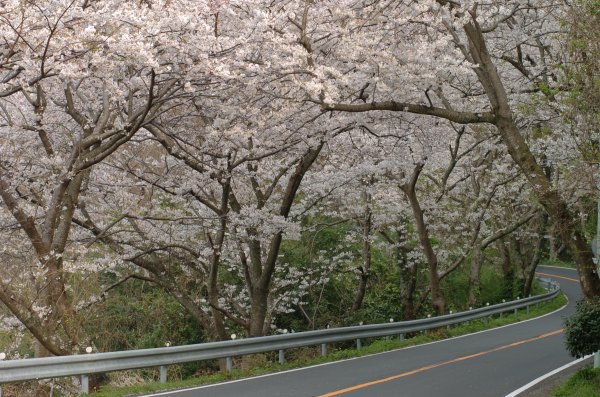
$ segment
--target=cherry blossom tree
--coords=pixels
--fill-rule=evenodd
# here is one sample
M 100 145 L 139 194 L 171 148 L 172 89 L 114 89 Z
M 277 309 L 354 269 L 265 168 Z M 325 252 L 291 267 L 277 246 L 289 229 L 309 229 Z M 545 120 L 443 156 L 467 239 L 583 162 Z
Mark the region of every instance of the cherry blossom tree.
M 392 2 L 346 4 L 323 2 L 313 6 L 311 42 L 324 54 L 314 63 L 324 68 L 337 68 L 338 73 L 350 69 L 341 79 L 331 71 L 320 76 L 322 96 L 309 98 L 322 104 L 323 109 L 335 112 L 402 112 L 444 119 L 461 124 L 487 124 L 496 128 L 511 157 L 521 170 L 572 254 L 577 265 L 584 294 L 588 297 L 600 294 L 600 280 L 594 269 L 591 251 L 563 191 L 548 178 L 543 168 L 543 159 L 535 149 L 530 135 L 532 119 L 519 112 L 518 102 L 528 102 L 532 92 L 543 91 L 543 87 L 554 84 L 556 79 L 548 65 L 563 60 L 555 50 L 565 5 L 561 2 L 547 1 L 533 5 L 523 1 L 495 2 L 431 0 L 417 3 Z M 325 21 L 320 15 L 328 15 Z
M 78 223 L 114 248 L 121 258 L 139 266 L 149 273 L 144 278 L 162 286 L 190 311 L 202 326 L 217 338 L 226 339 L 224 318 L 246 329 L 251 336 L 267 333 L 275 313 L 287 310 L 288 300 L 297 300 L 294 295 L 303 293 L 301 289 L 290 295 L 287 289 L 295 285 L 288 282 L 291 270 L 280 269 L 279 248 L 284 235 L 294 239 L 298 228 L 288 217 L 301 180 L 317 157 L 322 143 L 313 147 L 300 143 L 283 151 L 271 142 L 265 147 L 258 146 L 259 137 L 231 140 L 227 147 L 222 147 L 224 135 L 215 134 L 214 146 L 206 140 L 207 135 L 196 135 L 203 143 L 201 148 L 190 135 L 184 140 L 184 134 L 172 134 L 158 127 L 148 127 L 161 146 L 151 145 L 143 149 L 144 141 L 123 154 L 121 160 L 109 165 L 125 174 L 119 185 L 130 184 L 129 192 L 113 191 L 105 204 L 94 203 L 93 208 L 106 208 L 103 213 L 119 213 L 118 219 L 107 219 L 102 212 L 89 213 Z M 154 165 L 140 163 L 135 154 L 154 152 Z
M 31 255 L 14 255 L 13 272 L 4 276 L 0 289 L 0 299 L 44 347 L 40 353 L 64 354 L 75 349 L 84 339 L 77 314 L 78 303 L 69 284 L 70 274 L 83 269 L 70 267 L 85 254 L 84 248 L 72 240 L 72 223 L 81 199 L 87 192 L 90 174 L 95 166 L 111 155 L 160 114 L 168 102 L 181 93 L 186 74 L 192 71 L 196 73 L 204 67 L 198 57 L 207 58 L 207 47 L 190 47 L 179 53 L 174 45 L 182 39 L 202 36 L 213 29 L 210 6 L 181 2 L 170 4 L 137 4 L 133 2 L 85 2 L 48 0 L 23 3 L 16 1 L 4 2 L 0 16 L 3 41 L 1 63 L 2 91 L 0 138 L 2 142 L 2 168 L 0 176 L 0 193 L 5 230 L 13 241 L 24 240 Z M 179 12 L 184 9 L 199 11 L 196 15 L 178 21 L 164 20 L 164 13 Z
M 300 307 L 310 285 L 322 288 L 338 267 L 357 276 L 351 313 L 359 310 L 368 294 L 374 248 L 388 249 L 401 276 L 404 318 L 412 318 L 429 302 L 440 315 L 448 310 L 442 280 L 469 261 L 469 304 L 478 302 L 481 270 L 489 247 L 499 246 L 508 278 L 510 260 L 519 262 L 527 291 L 540 256 L 541 238 L 549 227 L 567 245 L 577 264 L 584 293 L 589 297 L 600 294 L 600 281 L 592 263 L 581 214 L 590 212 L 589 197 L 597 197 L 597 176 L 591 171 L 588 140 L 597 138 L 592 117 L 567 114 L 557 64 L 570 60 L 559 42 L 568 6 L 559 0 L 459 1 L 440 0 L 371 2 L 362 0 L 282 1 L 145 1 L 5 0 L 0 11 L 0 234 L 5 242 L 1 258 L 9 264 L 0 273 L 0 300 L 41 344 L 40 354 L 67 354 L 85 342 L 80 312 L 95 300 L 74 281 L 107 270 L 121 277 L 115 285 L 94 285 L 93 292 L 108 291 L 134 277 L 160 286 L 180 303 L 213 339 L 227 339 L 231 327 L 243 328 L 250 336 L 264 335 L 277 323 L 276 316 Z M 283 241 L 299 239 L 304 219 L 316 214 L 358 224 L 347 239 L 361 244 L 360 258 L 347 262 L 344 252 L 335 252 L 336 264 L 315 260 L 312 267 L 295 266 L 282 254 Z M 590 72 L 570 82 L 588 88 Z M 524 243 L 536 246 L 531 257 L 525 255 Z M 587 125 L 584 136 L 573 133 L 578 125 Z M 574 52 L 571 61 L 585 56 Z M 547 215 L 539 214 L 538 201 Z

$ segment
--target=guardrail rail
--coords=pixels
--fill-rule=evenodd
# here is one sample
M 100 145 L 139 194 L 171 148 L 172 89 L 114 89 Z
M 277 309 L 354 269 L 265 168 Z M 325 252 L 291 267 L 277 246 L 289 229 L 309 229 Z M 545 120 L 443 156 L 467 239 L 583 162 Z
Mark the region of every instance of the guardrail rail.
M 405 334 L 449 326 L 492 316 L 524 308 L 529 312 L 529 306 L 553 299 L 559 294 L 559 285 L 552 280 L 539 278 L 540 283 L 548 292 L 544 294 L 474 309 L 468 311 L 416 320 L 335 328 L 243 339 L 178 346 L 125 351 L 0 361 L 0 385 L 4 383 L 74 376 L 81 376 L 81 394 L 89 394 L 88 377 L 91 374 L 152 367 L 160 367 L 160 382 L 167 382 L 167 366 L 196 361 L 225 358 L 227 370 L 232 369 L 232 357 L 264 352 L 279 351 L 279 363 L 285 362 L 284 350 L 293 348 L 320 345 L 322 355 L 327 354 L 327 344 L 337 342 L 356 340 L 357 349 L 361 347 L 361 339 L 399 335 L 402 339 Z

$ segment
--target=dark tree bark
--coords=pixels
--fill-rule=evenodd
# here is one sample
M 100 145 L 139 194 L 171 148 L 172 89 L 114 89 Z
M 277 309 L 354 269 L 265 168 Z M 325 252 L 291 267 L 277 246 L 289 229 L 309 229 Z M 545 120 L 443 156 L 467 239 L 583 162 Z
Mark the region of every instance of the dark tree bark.
M 362 264 L 359 268 L 359 283 L 356 295 L 350 312 L 353 313 L 359 310 L 362 306 L 370 276 L 371 263 L 372 259 L 371 245 L 372 223 L 371 195 L 367 192 L 364 192 L 365 208 L 363 216 L 362 245 Z
M 508 299 L 512 298 L 515 280 L 515 272 L 513 264 L 510 257 L 510 252 L 508 246 L 508 242 L 504 237 L 498 241 L 497 246 L 502 258 L 501 266 L 502 270 L 503 278 L 503 290 L 502 294 L 504 298 Z
M 446 314 L 448 309 L 445 298 L 441 290 L 440 283 L 440 277 L 438 271 L 438 259 L 432 245 L 427 226 L 425 222 L 423 209 L 421 207 L 416 191 L 416 183 L 425 164 L 417 164 L 414 169 L 410 181 L 400 186 L 411 206 L 412 211 L 421 246 L 428 263 L 429 287 L 431 295 L 431 300 L 437 314 Z

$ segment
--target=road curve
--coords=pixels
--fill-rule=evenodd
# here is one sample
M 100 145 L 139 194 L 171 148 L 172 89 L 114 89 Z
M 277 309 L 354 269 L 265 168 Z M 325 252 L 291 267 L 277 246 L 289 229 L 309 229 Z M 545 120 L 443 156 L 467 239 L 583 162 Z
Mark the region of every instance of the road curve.
M 576 271 L 572 269 L 539 266 L 538 272 L 559 282 L 570 302 L 566 307 L 543 317 L 483 332 L 432 343 L 369 356 L 258 377 L 183 390 L 151 394 L 145 396 L 198 397 L 208 396 L 215 397 L 241 396 L 248 397 L 293 396 L 346 397 L 364 396 L 451 397 L 502 397 L 532 380 L 573 360 L 565 350 L 562 331 L 564 318 L 572 313 L 581 294 Z

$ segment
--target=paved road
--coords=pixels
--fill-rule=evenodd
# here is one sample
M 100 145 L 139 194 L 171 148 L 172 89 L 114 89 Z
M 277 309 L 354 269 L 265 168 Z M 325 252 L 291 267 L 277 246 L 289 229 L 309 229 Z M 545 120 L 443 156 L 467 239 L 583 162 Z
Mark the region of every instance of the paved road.
M 434 396 L 455 397 L 502 397 L 543 374 L 572 361 L 564 348 L 562 329 L 563 318 L 573 312 L 575 303 L 581 294 L 575 270 L 541 267 L 537 270 L 547 276 L 553 274 L 570 300 L 564 309 L 541 318 L 467 336 L 370 356 L 260 377 L 168 393 L 158 393 L 150 396 L 197 397 L 207 396 L 214 397 L 242 396 L 246 397 L 295 396 L 389 396 L 428 397 Z

